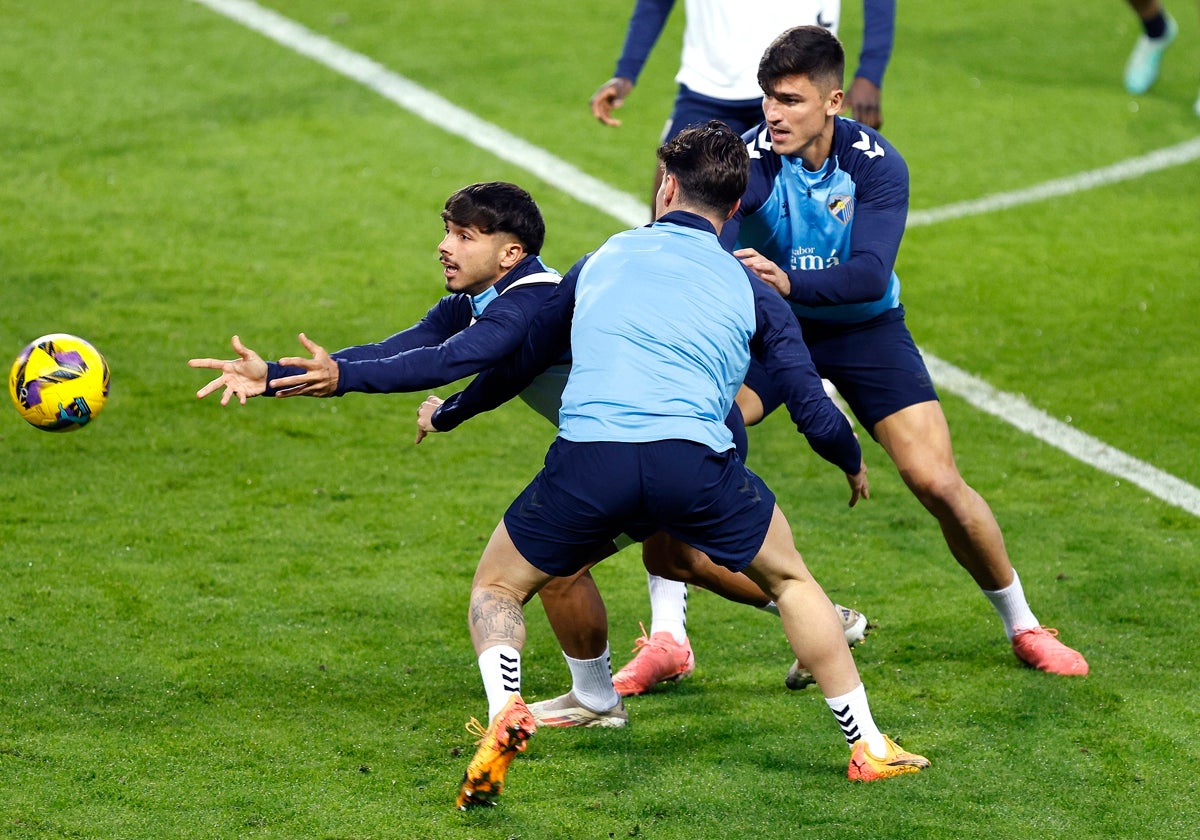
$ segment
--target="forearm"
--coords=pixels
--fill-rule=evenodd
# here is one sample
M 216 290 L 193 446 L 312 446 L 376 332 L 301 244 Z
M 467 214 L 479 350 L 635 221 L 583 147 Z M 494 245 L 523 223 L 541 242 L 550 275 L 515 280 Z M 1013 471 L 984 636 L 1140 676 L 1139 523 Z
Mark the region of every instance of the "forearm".
M 893 50 L 896 12 L 896 0 L 864 0 L 864 23 L 863 38 L 858 67 L 855 76 L 867 79 L 878 87 L 882 87 L 884 75 Z
M 860 445 L 847 419 L 829 398 L 825 397 L 823 403 L 812 411 L 806 421 L 807 429 L 801 429 L 812 450 L 825 460 L 841 469 L 844 473 L 853 474 L 858 472 L 862 463 L 862 454 Z M 814 414 L 821 419 L 817 420 L 811 419 Z
M 885 267 L 877 257 L 868 255 L 825 269 L 805 270 L 785 269 L 791 285 L 787 298 L 791 302 L 810 307 L 832 306 L 873 302 L 882 298 L 887 292 L 891 276 L 891 265 Z
M 649 54 L 661 33 L 675 0 L 638 0 L 635 6 L 628 25 L 627 32 L 621 55 L 617 61 L 614 76 L 621 78 L 627 78 L 636 83 Z
M 338 395 L 354 392 L 365 393 L 406 393 L 440 387 L 475 374 L 489 366 L 492 360 L 473 356 L 458 356 L 445 352 L 444 346 L 411 350 L 388 358 L 353 361 L 338 359 L 339 368 Z
M 383 347 L 401 346 L 408 348 L 385 356 L 344 358 L 339 354 L 335 356 L 339 364 L 338 392 L 403 393 L 436 388 L 476 374 L 512 354 L 522 343 L 528 330 L 527 316 L 517 307 L 504 308 L 498 300 L 486 315 L 472 325 L 453 334 L 444 340 L 426 345 L 410 346 L 411 341 L 399 344 L 397 340 L 404 336 L 414 337 L 419 334 L 409 330 L 384 342 Z
M 562 353 L 566 346 L 565 342 L 558 346 L 557 356 L 535 341 L 527 342 L 522 351 L 495 367 L 481 373 L 462 391 L 446 399 L 431 418 L 434 428 L 439 431 L 450 431 L 475 416 L 494 409 L 524 392 L 540 374 L 564 360 Z
M 520 381 L 507 378 L 488 370 L 475 378 L 464 391 L 459 392 L 446 399 L 433 415 L 431 419 L 432 424 L 437 431 L 444 432 L 451 431 L 474 416 L 493 410 L 519 394 L 528 383 L 522 385 Z
M 789 413 L 799 432 L 804 435 L 816 453 L 848 473 L 857 473 L 861 464 L 861 449 L 846 418 L 827 395 L 794 315 L 774 291 L 754 280 L 757 328 L 750 347 L 751 352 L 770 380 L 776 384 Z

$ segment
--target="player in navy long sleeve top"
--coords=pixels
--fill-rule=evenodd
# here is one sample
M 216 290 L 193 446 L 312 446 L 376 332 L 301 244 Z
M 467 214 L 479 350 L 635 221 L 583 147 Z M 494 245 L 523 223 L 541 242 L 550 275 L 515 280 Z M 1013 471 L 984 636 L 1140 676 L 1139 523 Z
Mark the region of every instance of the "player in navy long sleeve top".
M 301 341 L 313 356 L 267 363 L 234 336 L 233 345 L 239 357 L 233 360 L 193 359 L 192 367 L 218 369 L 222 374 L 198 392 L 200 398 L 224 387 L 222 403 L 268 394 L 330 396 L 356 391 L 379 393 L 417 390 L 447 383 L 484 369 L 517 349 L 529 331 L 535 314 L 557 285 L 560 276 L 548 271 L 536 255 L 544 239 L 544 222 L 529 194 L 510 184 L 494 183 L 469 186 L 449 197 L 443 215 L 447 234 L 438 248 L 449 295 L 439 300 L 417 324 L 380 342 L 347 348 L 331 355 L 302 334 Z M 580 612 L 576 598 L 586 599 L 594 584 L 588 575 L 548 586 L 542 594 L 562 606 L 557 615 L 547 600 L 547 614 L 568 655 L 574 654 L 579 640 L 570 625 Z M 520 396 L 551 422 L 557 424 L 561 394 L 570 364 L 566 359 L 540 375 Z M 756 586 L 742 576 L 710 578 L 719 571 L 709 562 L 703 569 L 693 562 L 687 570 L 691 579 L 741 601 L 762 595 Z
M 222 375 L 197 392 L 202 397 L 224 387 L 222 405 L 235 396 L 242 402 L 252 396 L 337 396 L 352 392 L 381 393 L 410 392 L 443 385 L 482 371 L 520 346 L 535 314 L 559 281 L 559 275 L 546 267 L 538 256 L 546 232 L 540 212 L 528 193 L 513 184 L 494 182 L 468 186 L 449 197 L 442 215 L 447 231 L 438 249 L 449 294 L 437 302 L 418 323 L 380 342 L 353 346 L 330 354 L 302 334 L 300 339 L 312 358 L 288 358 L 268 363 L 234 337 L 238 360 L 194 359 L 191 366 L 221 370 Z M 536 409 L 542 409 L 534 390 L 529 399 Z
M 722 232 L 726 242 L 737 241 L 736 257 L 790 301 L 819 373 L 835 385 L 863 426 L 887 451 L 908 487 L 938 521 L 950 551 L 997 610 L 1016 656 L 1031 667 L 1065 676 L 1087 674 L 1087 661 L 1037 622 L 1010 561 L 999 525 L 986 501 L 962 479 L 955 462 L 948 426 L 928 371 L 905 322 L 895 263 L 908 206 L 909 174 L 898 152 L 871 128 L 840 117 L 845 56 L 838 40 L 822 28 L 806 26 L 784 32 L 764 53 L 757 77 L 763 91 L 763 123 L 744 135 L 751 158 L 751 177 L 741 206 Z M 755 423 L 782 402 L 772 375 L 752 366 L 738 400 L 748 425 Z
M 791 284 L 786 296 L 800 318 L 844 323 L 865 321 L 899 305 L 900 283 L 894 268 L 905 227 L 908 208 L 909 176 L 906 164 L 894 147 L 879 133 L 855 121 L 839 118 L 833 120 L 832 143 L 828 155 L 816 171 L 810 171 L 802 157 L 777 154 L 772 146 L 769 126 L 765 122 L 746 134 L 752 159 L 751 178 L 741 206 L 721 233 L 727 247 L 746 242 L 785 271 Z

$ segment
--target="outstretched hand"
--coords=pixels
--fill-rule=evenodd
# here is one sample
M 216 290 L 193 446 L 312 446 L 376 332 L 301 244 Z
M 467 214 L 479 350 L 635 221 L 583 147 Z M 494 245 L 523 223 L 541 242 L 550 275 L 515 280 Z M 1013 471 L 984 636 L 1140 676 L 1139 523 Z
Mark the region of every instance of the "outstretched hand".
M 276 396 L 281 397 L 303 396 L 324 397 L 336 394 L 339 378 L 339 368 L 337 362 L 330 357 L 323 347 L 310 340 L 303 332 L 298 337 L 300 342 L 311 355 L 311 358 L 297 357 L 287 357 L 279 359 L 279 364 L 284 367 L 303 368 L 305 373 L 273 379 L 270 384 L 276 391 Z
M 427 435 L 439 431 L 433 426 L 432 416 L 444 401 L 435 395 L 429 395 L 418 409 L 417 430 L 414 443 L 419 444 Z
M 245 404 L 248 398 L 258 396 L 266 391 L 267 364 L 256 352 L 244 346 L 238 336 L 234 335 L 230 343 L 240 358 L 232 360 L 221 360 L 209 358 L 201 358 L 189 359 L 188 367 L 220 370 L 222 374 L 197 391 L 197 398 L 203 398 L 217 390 L 225 388 L 220 401 L 221 406 L 227 405 L 231 399 L 236 396 L 241 404 Z

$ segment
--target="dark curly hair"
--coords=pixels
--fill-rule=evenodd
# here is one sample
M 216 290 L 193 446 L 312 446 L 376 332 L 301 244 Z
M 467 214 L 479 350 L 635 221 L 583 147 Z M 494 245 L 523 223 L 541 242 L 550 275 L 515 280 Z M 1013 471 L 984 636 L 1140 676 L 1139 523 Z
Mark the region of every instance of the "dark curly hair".
M 443 220 L 464 227 L 472 226 L 486 234 L 501 232 L 511 234 L 520 242 L 528 254 L 538 255 L 544 243 L 545 225 L 540 210 L 528 192 L 512 183 L 504 182 L 486 182 L 469 185 L 455 192 L 447 200 L 441 216 Z

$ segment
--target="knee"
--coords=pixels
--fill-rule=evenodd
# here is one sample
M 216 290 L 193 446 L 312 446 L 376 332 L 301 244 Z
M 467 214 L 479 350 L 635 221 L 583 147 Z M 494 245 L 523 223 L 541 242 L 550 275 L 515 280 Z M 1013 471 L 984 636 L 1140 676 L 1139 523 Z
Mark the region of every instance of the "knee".
M 935 515 L 956 509 L 970 489 L 955 467 L 952 464 L 902 471 L 901 475 L 906 484 L 926 509 Z
M 477 581 L 473 584 L 470 596 L 470 609 L 472 616 L 481 610 L 489 612 L 502 611 L 521 611 L 525 603 L 531 598 L 533 593 L 515 585 L 509 581 L 501 580 Z

